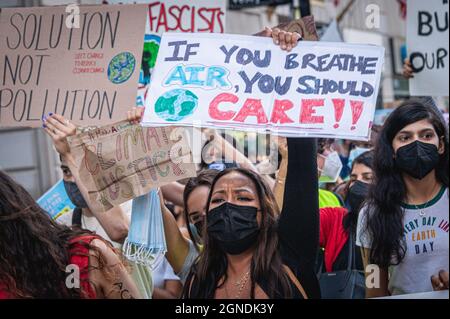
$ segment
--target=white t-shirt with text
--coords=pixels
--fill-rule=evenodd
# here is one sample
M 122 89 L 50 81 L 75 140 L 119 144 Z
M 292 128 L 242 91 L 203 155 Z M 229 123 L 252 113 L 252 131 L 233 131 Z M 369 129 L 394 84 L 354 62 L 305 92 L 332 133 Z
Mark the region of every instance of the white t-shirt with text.
M 416 206 L 406 205 L 402 205 L 404 212 L 404 232 L 406 247 L 406 253 L 404 258 L 399 265 L 393 265 L 389 267 L 389 290 L 392 295 L 408 294 L 432 291 L 431 276 L 438 274 L 440 270 L 444 270 L 449 271 L 449 192 L 448 188 L 442 188 L 438 195 L 427 204 Z M 370 249 L 372 245 L 372 240 L 370 235 L 366 230 L 367 214 L 369 213 L 366 206 L 361 211 L 358 219 L 357 240 L 357 245 L 364 248 Z

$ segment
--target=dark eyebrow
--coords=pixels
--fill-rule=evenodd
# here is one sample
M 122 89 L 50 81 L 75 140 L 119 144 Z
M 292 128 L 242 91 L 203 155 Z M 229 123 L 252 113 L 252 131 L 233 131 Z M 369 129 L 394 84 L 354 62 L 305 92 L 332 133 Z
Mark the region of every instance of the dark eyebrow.
M 434 133 L 434 128 L 428 127 L 430 128 L 425 128 L 419 131 L 419 133 L 427 132 L 428 131 L 433 131 Z M 405 130 L 400 131 L 398 134 L 413 134 L 414 132 L 409 131 Z
M 244 188 L 236 188 L 238 189 L 234 189 L 233 192 L 240 193 L 245 192 L 253 194 L 254 192 L 248 189 Z M 227 192 L 224 190 L 218 190 L 213 192 L 213 195 L 218 194 L 224 194 Z
M 213 194 L 213 195 L 216 194 L 225 194 L 226 193 L 225 190 L 216 190 L 218 191 L 214 191 Z
M 421 129 L 420 133 L 431 132 L 435 133 L 435 130 L 432 128 L 427 128 L 422 130 Z
M 236 189 L 233 191 L 237 193 L 246 192 L 254 194 L 252 193 L 254 192 L 248 189 L 242 188 L 237 188 L 239 189 Z

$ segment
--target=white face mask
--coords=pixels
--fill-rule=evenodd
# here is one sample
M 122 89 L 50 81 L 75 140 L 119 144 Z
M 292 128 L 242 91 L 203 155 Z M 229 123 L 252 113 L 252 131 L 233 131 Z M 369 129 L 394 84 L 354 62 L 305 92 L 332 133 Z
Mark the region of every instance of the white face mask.
M 355 149 L 351 150 L 350 154 L 349 155 L 348 164 L 347 164 L 350 169 L 352 168 L 353 163 L 354 159 L 355 159 L 364 153 L 365 153 L 371 150 L 367 148 L 356 147 Z
M 324 183 L 335 183 L 339 177 L 343 167 L 342 163 L 339 156 L 338 152 L 335 151 L 326 156 L 320 154 L 318 155 L 326 159 L 323 167 L 321 170 L 319 167 L 320 175 L 319 182 Z

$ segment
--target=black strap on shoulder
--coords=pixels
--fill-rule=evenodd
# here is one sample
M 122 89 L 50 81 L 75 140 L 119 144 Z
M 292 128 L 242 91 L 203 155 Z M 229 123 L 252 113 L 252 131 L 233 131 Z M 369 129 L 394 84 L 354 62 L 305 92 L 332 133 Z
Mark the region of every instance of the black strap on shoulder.
M 72 217 L 72 226 L 77 226 L 81 228 L 82 226 L 82 209 L 78 207 L 76 207 L 73 212 Z

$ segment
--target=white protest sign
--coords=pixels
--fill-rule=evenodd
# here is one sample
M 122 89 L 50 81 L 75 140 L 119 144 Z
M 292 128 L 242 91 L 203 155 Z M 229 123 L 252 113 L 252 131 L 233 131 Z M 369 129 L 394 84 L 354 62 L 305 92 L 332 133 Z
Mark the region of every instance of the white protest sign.
M 226 0 L 167 0 L 163 1 L 141 0 L 109 0 L 106 2 L 111 4 L 126 3 L 133 3 L 148 4 L 147 20 L 145 33 L 143 57 L 141 70 L 139 80 L 139 88 L 137 104 L 143 106 L 147 92 L 146 92 L 156 60 L 161 40 L 161 35 L 165 32 L 174 32 L 193 33 L 197 32 L 216 33 L 221 33 L 225 32 L 225 24 L 226 4 Z
M 449 25 L 448 21 L 449 11 L 448 1 L 438 0 L 408 0 L 407 27 L 407 44 L 408 54 L 414 70 L 415 71 L 414 78 L 410 79 L 410 94 L 413 96 L 449 96 Z
M 274 45 L 271 38 L 234 35 L 206 34 L 164 34 L 147 101 L 143 124 L 149 126 L 167 125 L 207 127 L 268 132 L 286 136 L 338 137 L 364 140 L 368 138 L 374 115 L 385 48 L 375 46 L 301 41 L 292 52 L 287 52 Z

